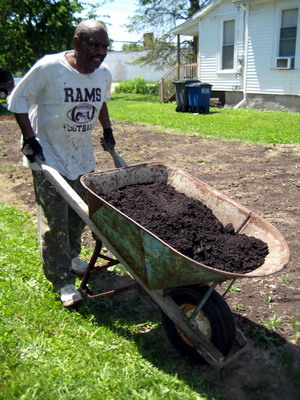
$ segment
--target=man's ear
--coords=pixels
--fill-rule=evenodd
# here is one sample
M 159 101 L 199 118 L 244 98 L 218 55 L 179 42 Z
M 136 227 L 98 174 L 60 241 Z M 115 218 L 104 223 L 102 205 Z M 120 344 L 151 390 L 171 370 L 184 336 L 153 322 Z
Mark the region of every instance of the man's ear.
M 80 41 L 79 37 L 75 36 L 73 39 L 73 43 L 74 47 L 75 50 L 79 50 L 80 46 Z

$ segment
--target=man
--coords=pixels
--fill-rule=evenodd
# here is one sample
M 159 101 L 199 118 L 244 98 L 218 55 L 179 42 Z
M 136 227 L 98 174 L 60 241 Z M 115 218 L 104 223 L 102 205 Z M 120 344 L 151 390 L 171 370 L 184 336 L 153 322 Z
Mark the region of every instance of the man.
M 84 197 L 84 190 L 80 182 L 81 175 L 94 171 L 96 165 L 94 157 L 91 134 L 98 118 L 102 126 L 105 141 L 113 148 L 115 144 L 106 103 L 110 99 L 111 81 L 111 74 L 107 66 L 103 61 L 107 55 L 108 41 L 107 31 L 101 23 L 93 20 L 85 20 L 78 25 L 73 38 L 74 50 L 45 56 L 32 67 L 12 93 L 8 107 L 15 115 L 23 136 L 24 164 L 32 169 L 33 180 L 38 214 L 39 243 L 45 277 L 52 282 L 54 290 L 59 292 L 61 300 L 66 307 L 72 306 L 83 300 L 75 286 L 76 274 L 81 275 L 85 272 L 88 264 L 79 259 L 81 248 L 81 238 L 85 225 L 47 179 L 36 161 L 36 156 L 60 173 L 80 196 Z

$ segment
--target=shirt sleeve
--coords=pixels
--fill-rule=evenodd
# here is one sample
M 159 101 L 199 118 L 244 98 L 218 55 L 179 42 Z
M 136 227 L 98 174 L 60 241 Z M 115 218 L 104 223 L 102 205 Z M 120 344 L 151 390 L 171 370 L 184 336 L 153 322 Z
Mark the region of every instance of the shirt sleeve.
M 46 81 L 42 66 L 42 60 L 40 60 L 31 68 L 19 83 L 14 89 L 8 99 L 8 110 L 14 113 L 29 113 L 30 109 L 36 105 L 39 94 L 43 89 Z
M 112 77 L 111 73 L 109 69 L 107 69 L 107 82 L 106 89 L 105 91 L 103 100 L 104 102 L 112 100 L 111 99 L 111 93 L 112 81 Z

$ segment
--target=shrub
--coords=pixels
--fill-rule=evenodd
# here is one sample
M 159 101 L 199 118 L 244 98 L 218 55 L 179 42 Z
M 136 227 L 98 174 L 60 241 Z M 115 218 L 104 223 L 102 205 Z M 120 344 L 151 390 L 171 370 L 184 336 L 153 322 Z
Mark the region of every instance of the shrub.
M 134 79 L 121 82 L 117 87 L 116 85 L 115 92 L 118 93 L 124 93 L 143 94 L 148 94 L 157 95 L 158 93 L 158 84 L 148 84 L 143 77 L 138 77 L 134 78 Z

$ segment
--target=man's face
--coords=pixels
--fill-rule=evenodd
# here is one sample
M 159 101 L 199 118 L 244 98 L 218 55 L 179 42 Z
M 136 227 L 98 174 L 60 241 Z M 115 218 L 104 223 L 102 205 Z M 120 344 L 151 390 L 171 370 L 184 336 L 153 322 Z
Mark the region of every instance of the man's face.
M 109 43 L 107 33 L 104 29 L 100 31 L 93 31 L 89 34 L 83 39 L 76 38 L 75 46 L 78 54 L 77 61 L 81 68 L 83 73 L 90 73 L 99 68 L 106 56 Z

